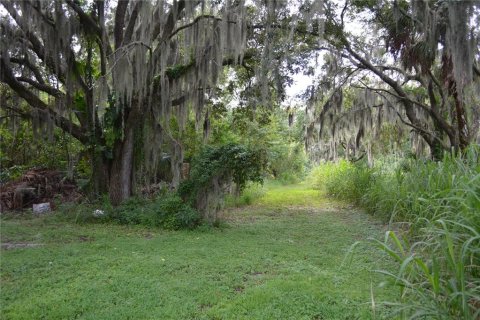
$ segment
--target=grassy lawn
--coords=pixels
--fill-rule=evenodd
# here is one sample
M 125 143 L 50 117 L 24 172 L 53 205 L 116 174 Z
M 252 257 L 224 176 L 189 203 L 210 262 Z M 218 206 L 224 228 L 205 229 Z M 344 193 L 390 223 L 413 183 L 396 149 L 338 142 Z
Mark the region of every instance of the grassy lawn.
M 366 246 L 360 246 L 350 265 L 341 265 L 346 253 L 354 241 L 382 235 L 382 227 L 368 216 L 324 199 L 315 191 L 303 185 L 285 186 L 271 185 L 263 197 L 246 207 L 226 210 L 224 217 L 226 224 L 220 228 L 203 228 L 193 231 L 166 231 L 154 229 L 97 224 L 81 225 L 63 222 L 54 217 L 27 219 L 1 219 L 1 243 L 25 246 L 1 251 L 1 319 L 368 319 L 372 319 L 371 292 L 378 301 L 388 294 L 372 284 L 377 276 L 368 271 L 381 266 L 385 258 Z M 376 316 L 381 318 L 381 312 L 377 309 Z

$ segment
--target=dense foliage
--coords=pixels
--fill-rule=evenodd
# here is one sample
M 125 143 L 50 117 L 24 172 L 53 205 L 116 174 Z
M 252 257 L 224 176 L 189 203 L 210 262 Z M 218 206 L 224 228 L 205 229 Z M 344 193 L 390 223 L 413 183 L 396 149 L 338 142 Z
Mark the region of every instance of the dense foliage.
M 379 161 L 374 168 L 344 162 L 322 165 L 314 171 L 314 179 L 318 186 L 334 197 L 356 203 L 362 206 L 369 212 L 390 221 L 394 231 L 388 231 L 384 242 L 374 241 L 381 249 L 389 254 L 398 265 L 398 273 L 384 271 L 391 285 L 399 287 L 399 298 L 394 304 L 397 311 L 406 318 L 427 316 L 439 319 L 459 318 L 464 319 L 476 319 L 479 315 L 478 303 L 480 299 L 480 272 L 478 268 L 480 261 L 480 209 L 479 188 L 480 170 L 478 149 L 471 149 L 465 155 L 458 157 L 447 156 L 441 161 L 437 162 L 409 159 L 385 158 L 383 162 Z
M 221 203 L 225 195 L 233 182 L 237 188 L 237 192 L 241 192 L 247 182 L 263 182 L 266 159 L 264 153 L 261 149 L 257 150 L 251 150 L 242 145 L 232 143 L 218 147 L 206 146 L 193 160 L 189 178 L 181 183 L 178 192 L 184 200 L 197 208 L 208 222 L 216 222 L 216 213 L 221 207 Z
M 143 225 L 153 227 L 160 227 L 171 230 L 184 229 L 192 229 L 200 223 L 200 216 L 196 210 L 183 202 L 179 196 L 172 194 L 167 194 L 162 197 L 152 200 L 135 199 L 135 197 L 114 210 L 111 208 L 111 215 L 105 219 L 111 219 L 121 224 Z

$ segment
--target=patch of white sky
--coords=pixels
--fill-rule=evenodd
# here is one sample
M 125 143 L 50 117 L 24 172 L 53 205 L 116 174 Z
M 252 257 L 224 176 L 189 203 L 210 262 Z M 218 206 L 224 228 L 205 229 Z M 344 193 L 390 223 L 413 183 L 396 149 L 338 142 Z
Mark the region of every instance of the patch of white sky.
M 304 106 L 306 102 L 303 94 L 307 91 L 308 88 L 312 86 L 316 87 L 321 73 L 321 69 L 324 63 L 324 52 L 320 52 L 317 58 L 312 56 L 312 59 L 309 63 L 309 67 L 313 68 L 313 73 L 306 74 L 302 72 L 293 74 L 292 78 L 293 80 L 292 84 L 286 88 L 286 94 L 287 98 L 282 105 L 287 106 L 295 106 L 300 107 Z M 367 16 L 352 16 L 347 14 L 345 17 L 345 31 L 354 36 L 364 36 L 370 32 L 370 30 L 366 30 L 361 22 Z M 339 17 L 344 6 L 346 0 L 331 0 L 337 7 L 337 17 Z

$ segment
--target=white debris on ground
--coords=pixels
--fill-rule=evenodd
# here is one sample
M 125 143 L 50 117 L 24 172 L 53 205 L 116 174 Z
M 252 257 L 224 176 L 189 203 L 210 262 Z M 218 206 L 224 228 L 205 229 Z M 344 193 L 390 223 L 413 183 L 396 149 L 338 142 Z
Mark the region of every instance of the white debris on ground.
M 105 215 L 105 212 L 103 210 L 97 209 L 93 211 L 93 216 L 99 218 L 97 217 L 101 217 Z

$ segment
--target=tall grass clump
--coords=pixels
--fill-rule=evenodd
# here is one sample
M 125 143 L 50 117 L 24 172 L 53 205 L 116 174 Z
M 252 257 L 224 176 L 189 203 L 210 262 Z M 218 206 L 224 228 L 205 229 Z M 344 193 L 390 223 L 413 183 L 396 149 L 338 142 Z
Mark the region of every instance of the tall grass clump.
M 250 205 L 256 200 L 260 198 L 265 194 L 265 190 L 262 184 L 258 183 L 248 183 L 246 187 L 238 194 L 228 194 L 225 199 L 225 207 L 229 208 L 230 207 L 241 207 L 245 206 Z
M 312 171 L 310 178 L 309 178 L 315 187 L 328 195 L 338 199 L 348 201 L 356 204 L 360 204 L 363 196 L 363 191 L 371 185 L 373 177 L 373 170 L 364 164 L 353 164 L 345 160 L 341 160 L 337 163 L 332 163 L 328 162 L 319 166 Z
M 480 175 L 479 155 L 477 150 L 472 149 L 459 158 L 447 154 L 443 160 L 438 162 L 422 160 L 406 159 L 387 169 L 380 167 L 373 170 L 373 182 L 363 192 L 361 203 L 369 212 L 386 215 L 391 221 L 414 222 L 412 228 L 424 226 L 426 222 L 442 219 L 465 219 L 478 226 L 480 222 L 480 218 L 478 214 L 480 207 L 478 196 L 480 189 Z
M 448 155 L 441 161 L 437 162 L 424 160 L 404 159 L 400 161 L 385 160 L 369 171 L 368 182 L 362 190 L 353 190 L 356 186 L 356 180 L 366 172 L 364 168 L 349 164 L 330 164 L 321 170 L 327 174 L 317 174 L 317 182 L 325 186 L 327 193 L 339 198 L 356 202 L 370 212 L 384 217 L 391 222 L 391 226 L 400 225 L 397 231 L 387 231 L 384 241 L 372 240 L 380 249 L 392 257 L 398 267 L 396 271 L 379 270 L 387 279 L 386 283 L 397 287 L 399 294 L 396 300 L 389 303 L 401 319 L 480 319 L 480 176 L 479 149 L 472 148 L 461 156 Z M 330 186 L 331 182 L 339 185 Z

